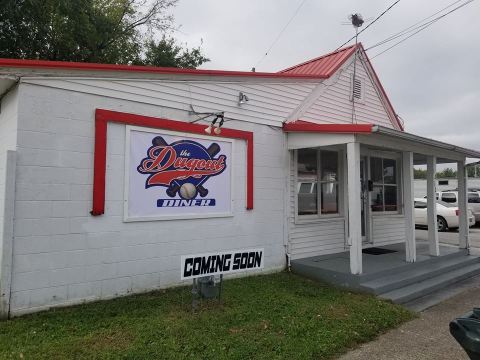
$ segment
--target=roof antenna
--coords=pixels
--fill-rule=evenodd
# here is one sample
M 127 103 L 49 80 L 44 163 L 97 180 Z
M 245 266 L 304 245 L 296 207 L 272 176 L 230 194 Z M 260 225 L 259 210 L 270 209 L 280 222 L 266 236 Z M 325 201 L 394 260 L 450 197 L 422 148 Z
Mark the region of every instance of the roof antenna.
M 358 28 L 362 26 L 364 22 L 362 15 L 358 13 L 357 13 L 349 15 L 349 19 L 355 29 L 355 41 L 354 64 L 353 68 L 352 87 L 351 85 L 352 93 L 352 123 L 356 123 L 355 108 L 355 93 L 356 71 L 357 54 L 358 36 Z

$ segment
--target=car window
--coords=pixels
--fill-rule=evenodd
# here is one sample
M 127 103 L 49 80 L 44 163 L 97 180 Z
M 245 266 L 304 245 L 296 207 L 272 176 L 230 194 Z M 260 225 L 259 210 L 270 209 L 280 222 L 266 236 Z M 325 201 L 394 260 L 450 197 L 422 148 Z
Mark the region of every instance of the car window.
M 311 187 L 312 183 L 301 183 L 300 186 L 299 193 L 310 193 L 311 191 Z
M 457 201 L 456 194 L 454 193 L 442 193 L 441 198 L 442 201 L 448 203 L 455 203 Z
M 471 203 L 480 203 L 480 195 L 477 193 L 468 193 L 468 202 Z
M 425 202 L 419 201 L 415 201 L 414 204 L 414 208 L 421 209 L 423 209 L 427 208 L 427 203 Z

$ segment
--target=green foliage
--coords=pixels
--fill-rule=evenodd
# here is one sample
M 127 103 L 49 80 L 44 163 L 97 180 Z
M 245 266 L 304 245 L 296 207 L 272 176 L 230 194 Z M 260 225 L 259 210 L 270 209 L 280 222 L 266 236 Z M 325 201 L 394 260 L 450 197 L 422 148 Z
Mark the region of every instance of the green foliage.
M 335 356 L 360 343 L 371 340 L 381 333 L 415 317 L 408 310 L 370 295 L 352 293 L 314 282 L 286 273 L 251 277 L 226 281 L 224 285 L 224 304 L 219 304 L 215 301 L 204 301 L 196 313 L 191 313 L 191 288 L 180 288 L 89 304 L 31 315 L 0 323 L 0 358 L 71 359 L 86 358 L 109 359 L 323 359 Z
M 182 49 L 173 39 L 165 40 L 165 37 L 156 44 L 162 46 L 152 61 L 151 57 L 145 55 L 155 43 L 152 36 L 154 32 L 164 32 L 172 28 L 173 18 L 167 11 L 176 4 L 177 0 L 15 0 L 3 0 L 0 9 L 0 57 L 10 58 L 129 64 L 127 63 L 146 64 L 168 63 L 167 66 L 184 67 L 195 67 L 209 60 L 202 55 L 200 48 Z M 162 60 L 162 52 L 168 55 L 174 53 L 173 61 L 167 56 L 168 61 Z
M 436 173 L 436 178 L 456 178 L 457 176 L 457 172 L 451 168 L 445 168 L 444 170 Z
M 426 179 L 427 177 L 427 171 L 422 169 L 418 169 L 414 168 L 414 179 Z
M 146 50 L 145 57 L 141 62 L 147 65 L 166 67 L 171 67 L 188 68 L 193 69 L 210 60 L 202 54 L 200 47 L 190 49 L 184 49 L 172 38 L 167 38 L 164 36 L 160 41 L 156 42 L 153 40 L 148 41 L 146 45 Z

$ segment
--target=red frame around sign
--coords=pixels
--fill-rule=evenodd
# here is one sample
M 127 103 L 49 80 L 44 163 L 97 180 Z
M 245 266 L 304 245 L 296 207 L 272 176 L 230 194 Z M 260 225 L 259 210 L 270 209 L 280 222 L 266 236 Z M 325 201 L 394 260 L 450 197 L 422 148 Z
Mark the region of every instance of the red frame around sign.
M 107 126 L 108 122 L 139 126 L 205 135 L 205 125 L 191 123 L 160 118 L 151 117 L 102 109 L 96 109 L 95 114 L 95 136 L 94 159 L 93 200 L 91 215 L 96 216 L 104 214 L 105 208 L 106 165 L 107 157 Z M 222 128 L 221 134 L 211 136 L 245 140 L 247 145 L 247 193 L 246 206 L 247 210 L 253 209 L 253 132 L 226 128 Z

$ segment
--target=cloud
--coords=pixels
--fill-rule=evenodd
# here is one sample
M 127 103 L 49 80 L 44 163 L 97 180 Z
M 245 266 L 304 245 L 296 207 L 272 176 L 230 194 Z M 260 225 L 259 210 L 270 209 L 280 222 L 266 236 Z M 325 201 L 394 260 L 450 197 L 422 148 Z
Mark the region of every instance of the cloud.
M 202 38 L 204 51 L 212 61 L 202 67 L 207 68 L 248 71 L 255 65 L 258 71 L 276 71 L 331 51 L 353 35 L 352 26 L 341 24 L 348 22 L 348 14 L 359 12 L 367 19 L 373 19 L 390 4 L 380 0 L 365 0 L 325 1 L 307 0 L 296 17 L 268 55 L 264 57 L 265 52 L 294 13 L 301 1 L 285 0 L 180 0 L 174 12 L 176 23 L 182 25 L 182 33 L 176 33 L 178 39 L 196 47 Z M 407 130 L 417 134 L 480 150 L 480 122 L 478 109 L 480 102 L 480 24 L 477 18 L 480 11 L 480 2 L 474 2 L 448 16 L 381 56 L 371 60 L 396 110 L 406 122 Z M 454 0 L 407 1 L 403 0 L 391 9 L 386 15 L 359 36 L 362 43 L 368 47 L 451 4 Z M 368 53 L 371 57 L 385 48 L 371 49 Z

